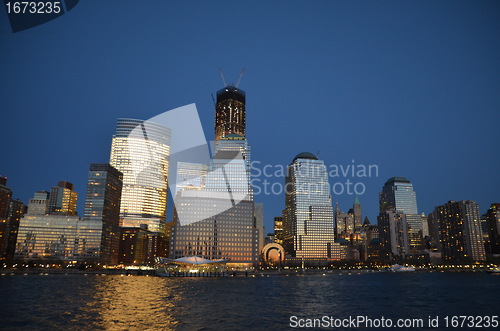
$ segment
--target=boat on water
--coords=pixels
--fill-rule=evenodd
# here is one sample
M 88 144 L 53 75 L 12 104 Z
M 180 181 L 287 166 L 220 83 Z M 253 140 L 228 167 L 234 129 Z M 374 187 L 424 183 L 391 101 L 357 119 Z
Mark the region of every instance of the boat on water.
M 415 270 L 415 268 L 411 266 L 404 266 L 397 264 L 393 264 L 389 269 L 390 272 L 414 272 Z
M 494 267 L 487 269 L 486 272 L 491 273 L 500 274 L 500 267 Z

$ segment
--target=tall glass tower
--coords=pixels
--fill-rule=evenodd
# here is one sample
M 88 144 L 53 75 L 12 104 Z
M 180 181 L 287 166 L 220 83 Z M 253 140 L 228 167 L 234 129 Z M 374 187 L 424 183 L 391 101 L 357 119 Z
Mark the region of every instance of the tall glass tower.
M 217 92 L 215 124 L 215 139 L 216 141 L 232 133 L 245 137 L 246 116 L 245 103 L 245 92 L 233 86 L 227 86 Z
M 114 265 L 118 263 L 120 232 L 119 222 L 120 220 L 120 200 L 122 189 L 122 182 L 123 174 L 108 164 L 98 164 L 92 163 L 89 169 L 86 197 L 83 221 L 80 222 L 80 228 L 86 228 L 86 238 L 79 238 L 81 247 L 81 242 L 85 240 L 85 245 L 91 247 L 95 247 L 96 255 L 100 257 L 100 262 L 110 265 Z M 80 253 L 85 254 L 85 248 L 79 247 Z
M 395 210 L 408 214 L 418 214 L 417 207 L 416 194 L 410 181 L 404 177 L 391 177 L 385 184 L 380 195 L 380 211 Z
M 120 210 L 120 227 L 140 227 L 142 223 L 147 225 L 149 231 L 165 233 L 165 225 L 168 182 L 171 130 L 153 122 L 134 119 L 118 119 L 115 136 L 113 136 L 110 160 L 110 164 L 119 171 L 123 173 L 123 185 Z
M 215 143 L 211 163 L 203 174 L 197 170 L 195 177 L 203 178 L 203 185 L 197 183 L 192 185 L 196 190 L 183 188 L 176 193 L 175 227 L 172 228 L 171 257 L 176 258 L 195 255 L 209 259 L 226 259 L 229 267 L 246 268 L 257 265 L 260 248 L 259 235 L 260 227 L 256 225 L 255 209 L 253 198 L 253 191 L 250 184 L 250 147 L 245 137 L 245 92 L 233 86 L 227 86 L 217 92 L 217 99 L 215 113 Z M 180 168 L 187 168 L 183 164 Z
M 316 156 L 310 153 L 299 153 L 288 167 L 285 189 L 286 195 L 286 207 L 283 214 L 284 245 L 287 253 L 298 258 L 310 258 L 315 259 L 332 258 L 334 254 L 333 250 L 334 242 L 334 217 L 329 187 L 327 170 L 323 161 L 318 160 Z
M 390 213 L 403 214 L 402 221 L 406 223 L 405 228 L 408 233 L 402 237 L 409 241 L 407 246 L 406 255 L 419 254 L 424 247 L 423 236 L 423 228 L 422 217 L 418 212 L 417 207 L 416 194 L 410 181 L 404 177 L 391 177 L 385 184 L 379 196 L 380 214 L 379 218 L 388 219 L 386 213 Z M 386 236 L 393 246 L 397 236 Z

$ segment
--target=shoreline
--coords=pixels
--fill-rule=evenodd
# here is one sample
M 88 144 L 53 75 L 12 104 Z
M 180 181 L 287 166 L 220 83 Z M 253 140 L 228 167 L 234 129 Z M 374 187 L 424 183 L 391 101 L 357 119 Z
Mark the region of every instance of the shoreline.
M 357 275 L 375 273 L 434 273 L 438 272 L 453 273 L 488 273 L 488 269 L 452 268 L 438 268 L 434 269 L 417 269 L 411 272 L 395 272 L 384 269 L 361 269 L 359 270 L 355 269 L 351 270 L 341 269 L 330 270 L 316 269 L 294 270 L 263 270 L 247 272 L 243 271 L 235 271 L 227 272 L 229 277 L 247 277 L 290 276 L 337 275 Z M 11 275 L 111 275 L 134 276 L 158 276 L 155 270 L 123 269 L 98 269 L 88 270 L 72 269 L 50 268 L 25 268 L 21 269 L 8 269 L 0 272 L 0 276 Z M 174 277 L 171 278 L 199 278 L 204 276 L 198 275 L 192 275 L 194 276 Z

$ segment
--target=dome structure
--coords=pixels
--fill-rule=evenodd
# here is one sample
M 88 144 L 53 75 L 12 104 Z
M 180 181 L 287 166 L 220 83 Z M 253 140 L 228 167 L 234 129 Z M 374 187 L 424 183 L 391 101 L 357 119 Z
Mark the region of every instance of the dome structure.
M 314 154 L 307 152 L 304 152 L 300 153 L 294 158 L 292 162 L 298 159 L 309 159 L 318 160 L 318 159 Z

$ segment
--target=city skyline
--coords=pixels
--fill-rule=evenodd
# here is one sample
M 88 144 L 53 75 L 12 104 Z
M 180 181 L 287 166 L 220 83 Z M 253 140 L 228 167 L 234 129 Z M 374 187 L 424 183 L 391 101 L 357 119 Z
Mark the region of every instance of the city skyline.
M 499 119 L 497 89 L 500 84 L 498 76 L 498 22 L 492 19 L 499 13 L 499 5 L 486 1 L 477 6 L 461 1 L 461 6 L 434 6 L 430 12 L 424 3 L 415 6 L 391 3 L 395 8 L 384 9 L 366 2 L 367 9 L 351 12 L 352 4 L 324 4 L 324 14 L 308 8 L 302 11 L 292 2 L 282 17 L 258 16 L 261 26 L 255 32 L 247 26 L 248 20 L 240 17 L 242 33 L 235 36 L 229 34 L 222 23 L 210 23 L 201 12 L 205 10 L 217 17 L 230 17 L 231 8 L 216 14 L 209 5 L 200 4 L 189 21 L 183 16 L 165 22 L 155 15 L 139 23 L 164 32 L 161 38 L 148 35 L 137 47 L 149 54 L 132 50 L 118 31 L 139 41 L 135 28 L 118 21 L 116 31 L 109 27 L 108 6 L 84 34 L 80 29 L 94 9 L 83 3 L 65 16 L 29 31 L 10 34 L 5 12 L 0 13 L 0 40 L 7 50 L 3 57 L 8 65 L 1 68 L 4 88 L 1 92 L 6 138 L 0 144 L 4 152 L 0 166 L 0 174 L 8 177 L 14 196 L 26 203 L 36 191 L 49 189 L 55 182 L 65 180 L 74 183 L 79 196 L 84 196 L 88 163 L 107 162 L 111 137 L 117 118 L 125 117 L 146 119 L 169 109 L 196 101 L 207 139 L 212 134 L 213 107 L 210 95 L 222 87 L 216 68 L 222 66 L 229 81 L 234 81 L 243 66 L 248 66 L 240 85 L 247 93 L 247 125 L 252 146 L 252 159 L 267 164 L 286 166 L 292 156 L 302 152 L 318 153 L 326 164 L 377 164 L 380 170 L 378 177 L 361 179 L 367 185 L 365 194 L 358 196 L 365 214 L 373 224 L 378 213 L 378 192 L 385 181 L 392 176 L 406 176 L 419 192 L 419 212 L 429 213 L 449 200 L 475 200 L 483 214 L 500 193 L 494 165 L 499 157 L 495 147 L 500 134 L 487 126 Z M 224 54 L 224 46 L 200 62 L 190 38 L 203 46 L 218 40 L 217 31 L 236 46 L 232 55 Z M 254 200 L 264 202 L 266 232 L 271 232 L 273 217 L 281 215 L 283 196 L 257 196 Z M 355 196 L 343 195 L 333 198 L 344 212 L 353 205 Z M 169 55 L 163 59 L 172 47 L 188 49 L 185 59 Z M 155 7 L 159 13 L 182 11 L 182 5 Z M 123 18 L 134 15 L 129 7 L 115 7 Z M 263 56 L 251 51 L 267 45 L 270 51 Z M 274 37 L 257 38 L 267 29 L 274 32 Z M 283 24 L 288 20 L 296 24 L 287 31 Z M 35 50 L 30 46 L 44 44 L 46 51 Z M 407 23 L 401 21 L 400 10 L 410 18 Z M 389 31 L 396 22 L 401 24 L 400 31 Z M 247 8 L 251 19 L 257 16 L 255 9 Z M 314 24 L 308 26 L 305 17 L 315 17 Z M 69 40 L 67 45 L 56 45 L 59 39 Z M 83 215 L 83 204 L 81 200 L 76 209 Z M 61 52 L 71 55 L 62 59 L 55 55 Z M 495 180 L 483 180 L 488 172 Z M 202 32 L 195 27 L 202 25 L 208 29 Z M 341 19 L 344 13 L 351 13 L 349 19 Z M 76 67 L 69 58 L 78 59 Z M 53 87 L 58 93 L 46 93 Z M 193 25 L 183 25 L 182 18 Z M 426 26 L 411 23 L 426 22 Z M 461 20 L 466 14 L 470 21 Z

